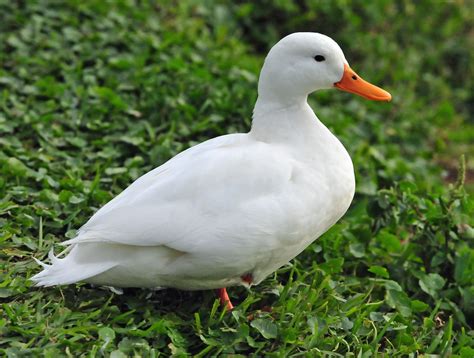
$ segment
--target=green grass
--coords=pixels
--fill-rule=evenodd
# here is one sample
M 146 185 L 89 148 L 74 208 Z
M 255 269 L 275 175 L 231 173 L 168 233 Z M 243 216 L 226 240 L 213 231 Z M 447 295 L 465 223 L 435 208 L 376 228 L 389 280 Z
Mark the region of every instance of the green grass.
M 473 18 L 466 2 L 437 3 L 436 7 L 430 2 L 286 1 L 245 2 L 160 2 L 160 6 L 130 1 L 0 2 L 0 250 L 1 283 L 0 354 L 7 356 L 183 356 L 187 355 L 278 356 L 406 356 L 415 354 L 466 357 L 474 357 L 474 201 L 466 194 L 473 191 L 474 126 L 472 121 L 473 85 L 472 78 Z M 320 92 L 309 99 L 320 119 L 341 139 L 353 158 L 357 179 L 357 193 L 350 211 L 339 223 L 290 263 L 250 291 L 239 287 L 228 290 L 237 307 L 232 313 L 223 312 L 212 291 L 194 292 L 127 289 L 122 296 L 84 284 L 44 289 L 34 288 L 28 278 L 40 270 L 31 257 L 43 259 L 54 245 L 70 237 L 98 209 L 138 177 L 189 146 L 215 136 L 249 129 L 259 70 L 267 49 L 285 34 L 302 30 L 325 32 L 341 44 L 352 67 L 366 79 L 389 90 L 395 99 L 389 104 L 374 103 L 336 91 Z M 459 158 L 464 152 L 468 157 L 458 174 Z

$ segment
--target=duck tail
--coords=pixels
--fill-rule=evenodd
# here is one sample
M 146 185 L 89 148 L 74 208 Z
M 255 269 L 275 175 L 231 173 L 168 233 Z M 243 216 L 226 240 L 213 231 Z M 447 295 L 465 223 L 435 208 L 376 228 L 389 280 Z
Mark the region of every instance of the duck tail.
M 70 284 L 85 280 L 104 272 L 115 266 L 115 263 L 111 262 L 80 264 L 76 261 L 77 257 L 77 252 L 79 248 L 77 245 L 72 245 L 62 252 L 72 251 L 65 257 L 63 258 L 56 257 L 52 249 L 47 256 L 52 264 L 47 264 L 35 258 L 34 259 L 37 263 L 43 267 L 44 270 L 30 278 L 31 281 L 35 282 L 35 286 L 49 287 L 49 286 Z

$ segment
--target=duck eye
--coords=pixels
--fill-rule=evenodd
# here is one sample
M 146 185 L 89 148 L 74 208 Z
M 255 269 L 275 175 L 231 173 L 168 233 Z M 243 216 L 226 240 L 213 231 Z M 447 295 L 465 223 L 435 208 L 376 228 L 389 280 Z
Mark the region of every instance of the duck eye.
M 320 62 L 325 61 L 325 57 L 321 55 L 317 55 L 313 58 L 318 62 Z

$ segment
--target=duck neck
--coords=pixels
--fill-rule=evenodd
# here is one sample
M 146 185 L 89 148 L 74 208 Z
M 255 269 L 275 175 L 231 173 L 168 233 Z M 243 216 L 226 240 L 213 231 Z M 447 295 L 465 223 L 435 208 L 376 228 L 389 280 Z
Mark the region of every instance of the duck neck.
M 318 119 L 307 102 L 307 96 L 301 96 L 293 98 L 287 98 L 284 100 L 276 100 L 270 97 L 259 96 L 254 107 L 252 125 L 250 134 L 258 140 L 266 142 L 271 142 L 294 141 L 304 143 L 306 138 L 312 138 L 318 132 L 318 128 L 323 125 Z

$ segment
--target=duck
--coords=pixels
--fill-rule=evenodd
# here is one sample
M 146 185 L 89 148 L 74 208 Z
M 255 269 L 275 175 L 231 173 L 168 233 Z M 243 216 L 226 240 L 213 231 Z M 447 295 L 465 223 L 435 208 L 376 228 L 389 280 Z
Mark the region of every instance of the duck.
M 318 118 L 307 102 L 308 95 L 318 90 L 337 89 L 376 101 L 391 101 L 390 93 L 362 79 L 349 65 L 339 45 L 328 36 L 314 32 L 298 32 L 285 36 L 273 46 L 266 57 L 258 80 L 258 94 L 253 112 L 251 130 L 247 133 L 227 134 L 206 141 L 189 148 L 139 178 L 95 213 L 77 232 L 75 237 L 62 243 L 66 248 L 62 255 L 55 256 L 51 249 L 48 264 L 35 259 L 43 270 L 31 278 L 35 285 L 45 287 L 83 282 L 107 287 L 172 288 L 184 290 L 217 290 L 221 302 L 229 311 L 233 306 L 226 289 L 232 286 L 242 285 L 248 288 L 261 282 L 269 275 L 294 258 L 338 221 L 348 210 L 355 192 L 355 178 L 353 164 L 344 146 Z

